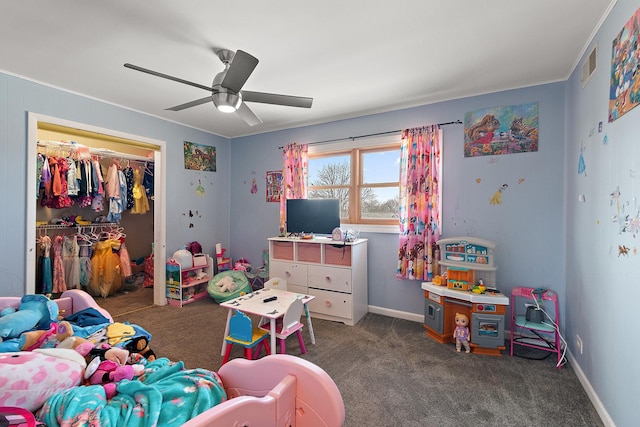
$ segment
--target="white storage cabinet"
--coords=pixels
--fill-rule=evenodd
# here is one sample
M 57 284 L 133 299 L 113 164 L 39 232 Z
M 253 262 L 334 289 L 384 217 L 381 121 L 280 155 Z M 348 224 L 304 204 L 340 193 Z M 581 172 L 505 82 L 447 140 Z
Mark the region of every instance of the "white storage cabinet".
M 313 317 L 342 322 L 353 327 L 368 311 L 367 248 L 367 239 L 358 239 L 353 242 L 334 241 L 328 238 L 298 239 L 275 237 L 269 239 L 269 278 L 279 277 L 287 280 L 287 286 L 289 291 L 312 295 L 316 297 L 308 306 Z

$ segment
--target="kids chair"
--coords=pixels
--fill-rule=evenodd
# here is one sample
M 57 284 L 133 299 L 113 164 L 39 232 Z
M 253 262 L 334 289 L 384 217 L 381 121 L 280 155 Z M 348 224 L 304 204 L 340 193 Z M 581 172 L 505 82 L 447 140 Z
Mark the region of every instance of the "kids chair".
M 235 343 L 244 347 L 244 354 L 246 359 L 252 360 L 254 356 L 258 356 L 263 345 L 265 347 L 267 355 L 271 353 L 269 342 L 269 334 L 268 330 L 257 328 L 253 328 L 251 319 L 238 309 L 229 321 L 229 335 L 225 338 L 226 344 L 226 348 L 224 357 L 222 363 L 223 366 L 229 359 L 232 348 Z
M 276 337 L 279 342 L 280 349 L 280 353 L 285 354 L 285 345 L 286 339 L 294 333 L 297 335 L 302 354 L 306 354 L 306 349 L 302 335 L 302 331 L 303 325 L 300 320 L 304 307 L 302 300 L 298 298 L 296 298 L 287 309 L 282 319 L 281 323 L 279 318 L 276 325 Z M 260 326 L 260 328 L 268 332 L 270 329 L 270 324 L 266 323 Z
M 264 283 L 264 288 L 267 289 L 273 288 L 278 289 L 285 291 L 287 290 L 287 282 L 285 279 L 274 277 Z M 313 329 L 308 306 L 304 304 L 304 313 L 307 320 L 308 327 L 311 340 L 312 344 L 315 344 L 315 337 Z M 265 322 L 261 320 L 261 325 Z
M 287 281 L 284 279 L 275 277 L 270 279 L 264 283 L 264 289 L 271 289 L 271 288 L 280 290 L 287 291 Z

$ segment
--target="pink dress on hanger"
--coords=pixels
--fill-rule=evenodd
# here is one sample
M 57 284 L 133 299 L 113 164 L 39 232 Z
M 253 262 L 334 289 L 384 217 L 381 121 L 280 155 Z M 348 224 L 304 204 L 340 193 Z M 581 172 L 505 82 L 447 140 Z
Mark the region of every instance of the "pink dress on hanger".
M 52 249 L 54 257 L 53 262 L 53 293 L 61 293 L 67 290 L 65 276 L 62 253 L 63 251 L 63 236 L 59 235 L 55 235 Z

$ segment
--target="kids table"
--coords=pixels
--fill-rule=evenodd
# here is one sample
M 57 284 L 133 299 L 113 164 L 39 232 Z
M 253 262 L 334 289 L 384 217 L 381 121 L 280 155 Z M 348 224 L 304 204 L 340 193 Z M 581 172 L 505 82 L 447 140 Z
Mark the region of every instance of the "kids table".
M 305 306 L 316 297 L 277 289 L 262 289 L 219 304 L 228 309 L 228 312 L 222 344 L 221 355 L 224 355 L 226 344 L 224 339 L 229 333 L 229 322 L 234 310 L 239 310 L 246 314 L 253 314 L 270 320 L 271 344 L 271 354 L 276 354 L 276 319 L 282 317 L 289 306 L 294 300 L 300 298 Z M 310 331 L 312 331 L 311 317 L 308 315 L 307 320 Z M 265 301 L 273 297 L 277 299 Z M 311 343 L 315 344 L 314 339 Z

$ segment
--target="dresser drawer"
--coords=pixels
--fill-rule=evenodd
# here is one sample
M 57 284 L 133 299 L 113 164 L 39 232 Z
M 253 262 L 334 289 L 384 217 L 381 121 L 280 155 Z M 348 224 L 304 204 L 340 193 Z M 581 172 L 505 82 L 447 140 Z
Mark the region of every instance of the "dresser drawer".
M 347 319 L 351 319 L 352 315 L 352 295 L 349 294 L 333 292 L 310 288 L 308 293 L 316 298 L 309 303 L 309 309 L 312 313 L 316 313 L 343 318 Z
M 287 291 L 297 293 L 303 295 L 308 295 L 308 287 L 306 286 L 295 285 L 293 284 L 287 283 Z
M 303 286 L 307 284 L 307 265 L 295 263 L 276 261 L 271 261 L 269 267 L 269 274 L 270 278 L 278 277 L 286 280 L 288 285 L 290 284 Z
M 321 266 L 309 265 L 308 270 L 308 286 L 311 288 L 323 289 L 347 293 L 352 293 L 352 270 L 347 268 L 336 268 Z

